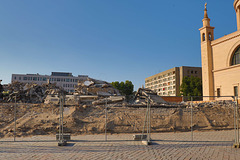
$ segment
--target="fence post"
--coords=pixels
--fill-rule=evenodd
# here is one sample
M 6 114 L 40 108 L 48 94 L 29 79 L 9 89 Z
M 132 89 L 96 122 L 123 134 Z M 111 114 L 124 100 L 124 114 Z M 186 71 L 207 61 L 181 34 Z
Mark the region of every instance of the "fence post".
M 237 96 L 232 97 L 234 98 L 234 105 L 233 103 L 234 107 L 234 134 L 235 138 L 233 139 L 235 139 L 235 143 L 233 145 L 234 148 L 240 148 L 239 139 L 239 123 L 238 125 L 239 121 L 239 117 L 238 108 Z
M 236 102 L 237 116 L 237 142 L 239 145 L 239 111 L 238 102 L 238 98 L 236 95 Z
M 239 113 L 238 108 L 238 103 L 237 96 L 235 96 L 235 106 L 236 112 L 235 110 L 236 115 L 235 119 L 236 117 L 235 121 L 236 119 L 236 144 L 240 145 L 239 144 L 239 115 L 238 111 Z
M 62 113 L 62 107 L 61 109 L 62 103 L 62 98 L 60 94 L 59 99 L 59 104 L 60 102 L 59 109 L 59 137 L 58 135 L 59 143 L 62 139 L 61 130 L 62 125 L 61 127 L 61 122 L 62 116 L 61 118 L 62 114 L 61 111 Z
M 234 143 L 235 146 L 237 143 L 237 139 L 236 126 L 236 109 L 235 98 L 234 96 L 234 101 L 233 106 L 234 104 L 233 108 L 234 106 L 233 110 L 234 108 L 234 133 L 235 139 L 234 137 L 235 141 L 235 145 Z
M 16 96 L 15 94 L 15 98 L 14 111 L 14 143 L 16 140 Z
M 106 98 L 105 111 L 105 141 L 107 141 L 107 100 Z
M 149 142 L 149 97 L 147 97 L 147 139 Z
M 191 141 L 193 141 L 193 97 L 191 97 Z
M 149 102 L 149 140 L 148 142 L 152 141 L 151 140 L 151 102 Z M 150 101 L 150 95 L 149 97 L 149 101 Z

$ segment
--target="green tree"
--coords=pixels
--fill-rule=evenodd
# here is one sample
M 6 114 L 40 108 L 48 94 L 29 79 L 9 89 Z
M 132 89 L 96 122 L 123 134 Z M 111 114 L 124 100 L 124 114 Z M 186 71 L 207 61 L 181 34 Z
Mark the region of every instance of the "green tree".
M 120 83 L 117 81 L 110 83 L 112 84 L 114 88 L 118 89 L 120 93 L 121 94 L 125 96 L 129 96 L 133 94 L 134 85 L 133 85 L 131 81 L 127 80 L 124 82 L 120 82 Z
M 192 76 L 190 77 L 184 77 L 182 81 L 182 83 L 180 87 L 180 91 L 182 96 L 202 96 L 202 83 L 201 79 L 197 77 Z M 193 98 L 195 100 L 199 100 L 202 98 L 195 98 L 197 97 Z

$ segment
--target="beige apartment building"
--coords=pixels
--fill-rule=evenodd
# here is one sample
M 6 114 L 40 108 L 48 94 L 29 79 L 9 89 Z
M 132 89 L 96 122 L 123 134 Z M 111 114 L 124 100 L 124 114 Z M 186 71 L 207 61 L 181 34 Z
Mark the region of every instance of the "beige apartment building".
M 240 69 L 240 0 L 235 0 L 233 5 L 236 12 L 237 24 L 237 31 L 230 34 L 222 37 L 215 40 L 214 37 L 214 27 L 210 26 L 210 20 L 208 17 L 206 5 L 205 6 L 203 22 L 203 27 L 199 29 L 201 38 L 201 48 L 202 68 L 203 76 L 202 74 L 203 82 L 203 96 L 217 96 L 215 97 L 205 97 L 204 100 L 212 100 L 231 99 L 233 98 L 221 97 L 219 96 L 237 96 L 239 99 Z
M 158 95 L 163 96 L 178 96 L 180 93 L 180 87 L 182 83 L 183 77 L 188 76 L 188 77 L 193 76 L 197 77 L 202 78 L 202 71 L 201 67 L 194 67 L 183 66 L 179 67 L 175 67 L 171 69 L 165 71 L 152 76 L 145 79 L 145 87 L 150 89 L 156 92 Z

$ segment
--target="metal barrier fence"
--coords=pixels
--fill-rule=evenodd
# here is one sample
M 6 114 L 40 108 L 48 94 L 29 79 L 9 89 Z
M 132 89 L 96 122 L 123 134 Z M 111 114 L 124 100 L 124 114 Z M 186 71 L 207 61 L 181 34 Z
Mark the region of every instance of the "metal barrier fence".
M 151 138 L 152 133 L 179 132 L 186 132 L 191 133 L 190 136 L 187 136 L 182 140 L 193 141 L 198 139 L 197 134 L 195 135 L 198 131 L 231 130 L 234 132 L 234 146 L 239 148 L 239 108 L 236 97 L 228 96 L 219 98 L 226 98 L 227 100 L 212 102 L 195 102 L 193 99 L 197 97 L 185 97 L 191 100 L 180 104 L 172 104 L 172 106 L 159 105 L 159 106 L 154 105 L 148 100 L 146 106 L 136 106 L 128 107 L 128 105 L 116 104 L 110 104 L 106 101 L 105 105 L 90 106 L 86 105 L 64 106 L 64 98 L 63 96 L 60 104 L 56 105 L 31 104 L 13 103 L 2 103 L 0 107 L 1 116 L 0 125 L 0 137 L 9 137 L 9 140 L 17 141 L 21 138 L 26 136 L 45 135 L 49 135 L 54 137 L 57 133 L 59 142 L 64 139 L 63 137 L 64 133 L 69 133 L 73 135 L 88 134 L 98 134 L 103 135 L 101 140 L 106 141 L 111 140 L 111 134 L 121 134 L 130 133 L 135 135 L 141 135 L 141 140 L 146 136 L 146 141 L 151 141 L 152 137 Z

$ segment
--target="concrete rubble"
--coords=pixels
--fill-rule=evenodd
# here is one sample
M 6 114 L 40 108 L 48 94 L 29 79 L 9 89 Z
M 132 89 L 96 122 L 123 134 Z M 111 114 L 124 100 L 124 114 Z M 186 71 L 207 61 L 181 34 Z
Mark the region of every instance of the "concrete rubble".
M 142 105 L 147 105 L 148 98 L 150 103 L 151 102 L 152 105 L 166 104 L 167 102 L 163 100 L 160 96 L 157 95 L 157 93 L 149 89 L 145 88 L 139 88 L 135 95 L 134 102 L 132 103 Z
M 114 96 L 121 96 L 121 95 L 118 90 L 113 87 L 110 83 L 103 81 L 90 78 L 89 78 L 86 80 L 78 81 L 78 85 L 75 89 L 75 95 L 95 95 L 103 97 Z
M 55 85 L 57 84 L 48 84 L 38 85 L 33 83 L 29 83 L 13 82 L 13 83 L 8 85 L 7 89 L 9 93 L 9 95 L 3 98 L 3 101 L 6 102 L 15 102 L 16 99 L 16 102 L 27 103 L 43 103 L 47 95 L 52 95 L 57 94 L 61 92 L 65 92 L 63 89 L 57 86 Z
M 15 102 L 15 96 L 16 98 L 16 102 L 25 103 L 41 103 L 59 105 L 59 93 L 64 93 L 65 97 L 65 105 L 78 105 L 82 104 L 91 105 L 103 105 L 107 103 L 110 104 L 117 104 L 125 106 L 127 105 L 141 106 L 139 105 L 145 106 L 148 98 L 150 103 L 151 101 L 151 105 L 160 106 L 169 104 L 151 90 L 146 88 L 139 88 L 134 97 L 127 104 L 125 97 L 120 94 L 119 90 L 115 88 L 109 83 L 105 81 L 97 80 L 89 77 L 83 80 L 79 80 L 74 93 L 68 93 L 54 83 L 48 83 L 41 85 L 36 84 L 32 83 L 28 84 L 18 82 L 14 82 L 8 85 L 7 89 L 9 94 L 3 98 L 3 102 Z

